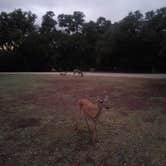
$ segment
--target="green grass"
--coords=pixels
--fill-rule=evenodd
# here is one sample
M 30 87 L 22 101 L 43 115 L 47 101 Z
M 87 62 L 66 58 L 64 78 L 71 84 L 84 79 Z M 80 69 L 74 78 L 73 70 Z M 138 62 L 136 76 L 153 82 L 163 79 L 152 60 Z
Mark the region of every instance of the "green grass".
M 6 166 L 11 165 L 23 166 L 68 165 L 108 165 L 117 166 L 121 165 L 138 166 L 144 165 L 153 166 L 166 166 L 166 79 L 154 79 L 99 77 L 94 77 L 86 76 L 82 78 L 70 76 L 65 77 L 54 75 L 30 75 L 22 74 L 16 75 L 4 74 L 0 76 L 0 165 Z M 80 127 L 81 131 L 77 133 L 73 130 L 74 118 L 74 114 L 76 110 L 76 101 L 80 98 L 85 97 L 91 100 L 95 103 L 97 96 L 102 95 L 106 90 L 110 98 L 110 110 L 104 110 L 99 120 L 97 128 L 100 142 L 95 145 L 97 146 L 92 146 L 89 140 L 88 132 L 84 121 L 80 122 Z

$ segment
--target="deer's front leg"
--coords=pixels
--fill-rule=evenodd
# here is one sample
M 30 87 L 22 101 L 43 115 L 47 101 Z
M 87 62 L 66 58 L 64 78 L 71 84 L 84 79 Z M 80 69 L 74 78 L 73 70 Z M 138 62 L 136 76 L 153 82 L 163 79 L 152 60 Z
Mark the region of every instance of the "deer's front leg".
M 96 122 L 92 120 L 89 121 L 90 125 L 89 124 L 90 128 L 90 134 L 91 140 L 93 144 L 94 146 L 97 140 L 97 135 L 96 126 Z
M 92 139 L 94 145 L 98 140 L 97 137 L 96 122 L 95 121 L 92 126 Z

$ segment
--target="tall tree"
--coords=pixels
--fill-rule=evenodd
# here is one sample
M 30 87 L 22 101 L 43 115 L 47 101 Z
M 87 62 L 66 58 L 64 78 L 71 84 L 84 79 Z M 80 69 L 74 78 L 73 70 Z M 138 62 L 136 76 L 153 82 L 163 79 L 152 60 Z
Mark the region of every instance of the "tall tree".
M 85 16 L 82 12 L 78 11 L 74 11 L 72 15 L 70 14 L 60 14 L 58 17 L 59 26 L 62 28 L 64 28 L 65 31 L 70 34 L 75 33 L 81 32 L 82 31 L 82 27 L 84 22 L 84 18 Z
M 25 12 L 20 9 L 18 9 L 11 12 L 10 13 L 2 12 L 0 14 L 0 39 L 1 37 L 0 47 L 5 51 L 10 51 L 14 50 L 19 47 L 22 42 L 26 36 L 27 36 L 32 32 L 35 30 L 35 25 L 34 25 L 36 17 L 36 15 L 31 13 L 32 12 Z
M 43 16 L 42 20 L 41 29 L 41 33 L 47 33 L 51 32 L 56 31 L 56 26 L 57 22 L 54 18 L 55 14 L 53 13 L 55 12 L 50 11 L 46 12 L 47 13 Z
M 85 16 L 82 12 L 78 11 L 73 12 L 73 14 L 62 14 L 58 16 L 58 25 L 53 12 L 49 11 L 43 16 L 41 26 L 36 26 L 35 23 L 36 15 L 29 12 L 22 11 L 21 9 L 14 10 L 13 12 L 0 12 L 0 70 L 21 71 L 25 70 L 28 71 L 48 71 L 52 67 L 61 70 L 71 70 L 74 68 L 80 68 L 84 70 L 87 70 L 91 68 L 96 68 L 97 70 L 139 72 L 166 71 L 166 7 L 148 12 L 144 15 L 139 11 L 131 12 L 121 20 L 112 24 L 111 21 L 103 17 L 99 17 L 96 21 L 89 21 L 87 22 L 84 20 Z

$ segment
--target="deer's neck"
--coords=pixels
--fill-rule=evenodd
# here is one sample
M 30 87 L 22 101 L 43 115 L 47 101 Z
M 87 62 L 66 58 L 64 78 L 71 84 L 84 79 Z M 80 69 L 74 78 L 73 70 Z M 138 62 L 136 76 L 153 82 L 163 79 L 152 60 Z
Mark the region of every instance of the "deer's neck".
M 96 118 L 97 120 L 100 115 L 102 110 L 102 106 L 100 104 L 96 105 L 98 106 L 98 111 L 96 115 Z

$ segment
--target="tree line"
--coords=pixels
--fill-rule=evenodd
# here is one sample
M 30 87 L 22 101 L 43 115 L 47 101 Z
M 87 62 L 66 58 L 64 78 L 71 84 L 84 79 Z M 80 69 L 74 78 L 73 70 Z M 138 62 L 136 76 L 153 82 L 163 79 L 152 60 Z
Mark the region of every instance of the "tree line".
M 53 68 L 59 71 L 70 71 L 76 68 L 87 71 L 91 70 L 121 72 L 166 72 L 166 7 L 164 7 L 153 11 L 149 11 L 143 14 L 138 10 L 134 12 L 131 12 L 125 17 L 119 21 L 113 23 L 109 20 L 103 17 L 99 17 L 96 21 L 85 21 L 85 17 L 84 12 L 76 11 L 71 14 L 61 14 L 56 17 L 53 11 L 49 11 L 44 14 L 40 25 L 36 23 L 37 15 L 29 11 L 22 11 L 21 9 L 17 9 L 11 12 L 0 12 L 0 71 L 49 71 Z

